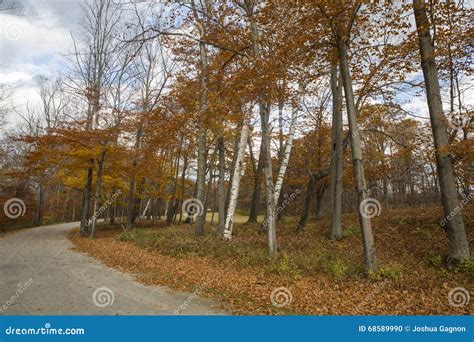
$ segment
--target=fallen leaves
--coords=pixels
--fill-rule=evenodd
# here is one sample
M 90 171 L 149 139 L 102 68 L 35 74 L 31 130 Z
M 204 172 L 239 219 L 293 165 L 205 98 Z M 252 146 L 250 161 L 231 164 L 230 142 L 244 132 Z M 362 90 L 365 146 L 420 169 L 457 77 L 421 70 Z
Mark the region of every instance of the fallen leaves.
M 367 278 L 360 276 L 350 277 L 338 282 L 327 273 L 311 274 L 304 273 L 293 279 L 273 273 L 258 265 L 242 266 L 230 260 L 221 260 L 215 257 L 199 255 L 175 257 L 161 254 L 159 250 L 140 247 L 132 241 L 118 241 L 119 231 L 98 231 L 98 238 L 94 240 L 77 237 L 71 238 L 78 250 L 86 253 L 121 271 L 133 273 L 138 281 L 148 285 L 165 285 L 177 290 L 194 291 L 204 283 L 208 285 L 202 289 L 201 295 L 221 301 L 224 307 L 235 314 L 246 315 L 292 314 L 329 315 L 393 315 L 472 314 L 472 301 L 463 307 L 455 308 L 449 305 L 448 294 L 451 288 L 462 286 L 474 294 L 472 284 L 466 274 L 448 271 L 441 266 L 430 266 L 424 261 L 427 251 L 436 249 L 441 241 L 437 241 L 439 232 L 433 232 L 430 241 L 417 241 L 420 233 L 410 227 L 392 225 L 398 219 L 395 213 L 385 227 L 385 234 L 382 230 L 376 231 L 378 252 L 382 261 L 389 261 L 400 264 L 400 277 L 396 278 L 389 273 Z M 271 305 L 270 296 L 274 288 L 285 287 L 291 292 L 292 300 L 290 305 L 279 308 Z M 337 243 L 351 256 L 360 254 L 360 240 L 355 235 Z M 202 254 L 206 253 L 206 243 L 201 241 Z M 313 235 L 321 233 L 317 229 L 306 234 Z M 280 239 L 289 238 L 289 234 L 280 234 Z M 238 238 L 245 240 L 245 234 L 241 233 Z M 420 226 L 423 232 L 430 228 Z M 307 236 L 302 235 L 298 238 L 305 240 Z M 298 249 L 304 248 L 304 240 Z M 332 246 L 324 242 L 324 246 Z M 252 239 L 250 243 L 257 243 Z

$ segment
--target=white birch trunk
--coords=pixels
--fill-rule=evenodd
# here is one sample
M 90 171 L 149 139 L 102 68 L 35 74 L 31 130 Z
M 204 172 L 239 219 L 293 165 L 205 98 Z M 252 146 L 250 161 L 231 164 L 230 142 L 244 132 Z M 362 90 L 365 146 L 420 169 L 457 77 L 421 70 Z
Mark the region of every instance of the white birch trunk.
M 292 110 L 291 119 L 289 130 L 288 139 L 286 143 L 282 161 L 280 166 L 279 171 L 275 185 L 274 194 L 274 203 L 278 203 L 283 183 L 284 178 L 288 165 L 290 157 L 296 129 L 296 125 L 298 114 L 298 107 L 294 107 Z
M 149 199 L 145 208 L 143 211 L 142 215 L 141 216 L 142 219 L 144 219 L 147 212 L 149 208 L 151 201 L 151 199 Z
M 235 212 L 237 201 L 240 183 L 241 173 L 242 168 L 249 134 L 249 128 L 246 122 L 242 127 L 241 135 L 238 150 L 237 156 L 231 188 L 230 199 L 227 213 L 226 218 L 223 236 L 225 240 L 229 240 L 232 238 L 233 220 Z

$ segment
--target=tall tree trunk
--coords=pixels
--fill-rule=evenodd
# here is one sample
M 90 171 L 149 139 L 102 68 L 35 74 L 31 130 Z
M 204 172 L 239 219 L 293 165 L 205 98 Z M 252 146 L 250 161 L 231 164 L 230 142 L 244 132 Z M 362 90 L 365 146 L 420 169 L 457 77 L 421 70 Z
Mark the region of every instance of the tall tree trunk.
M 430 25 L 427 16 L 425 5 L 423 0 L 414 0 L 413 6 L 417 28 L 422 70 L 425 82 L 430 118 L 434 141 L 436 161 L 442 200 L 445 217 L 452 219 L 447 219 L 447 229 L 449 244 L 448 250 L 450 263 L 469 260 L 470 256 L 470 252 L 463 219 L 459 204 L 451 156 L 448 150 L 448 137 L 441 97 L 438 74 L 435 61 L 435 53 L 430 33 Z
M 203 123 L 204 121 L 204 117 L 207 113 L 208 102 L 208 61 L 206 45 L 204 42 L 200 42 L 199 47 L 200 47 L 201 71 L 200 79 L 201 83 L 200 88 L 200 100 L 199 107 L 201 116 L 200 121 L 198 144 L 198 165 L 196 187 L 197 185 L 196 197 L 203 207 L 205 206 L 205 180 L 206 174 L 207 154 L 206 141 L 207 133 Z M 195 233 L 199 236 L 204 235 L 204 227 L 206 214 L 203 210 L 202 214 L 197 216 L 196 221 Z M 205 35 L 203 27 L 201 30 L 201 36 Z
M 44 216 L 45 198 L 43 180 L 40 180 L 38 188 L 38 207 L 35 219 L 35 221 L 34 225 L 37 226 L 42 226 L 43 224 Z M 63 213 L 63 217 L 64 219 L 64 215 Z
M 185 154 L 183 162 L 183 167 L 181 175 L 181 198 L 180 202 L 181 206 L 183 205 L 185 196 L 185 187 L 186 173 L 188 162 L 188 156 Z M 183 211 L 181 207 L 179 219 L 179 223 L 183 222 L 182 221 L 183 215 Z
M 127 218 L 126 229 L 128 230 L 132 229 L 133 223 L 133 218 L 135 214 L 135 185 L 136 171 L 138 163 L 138 156 L 140 148 L 142 133 L 143 135 L 143 128 L 141 125 L 137 130 L 136 134 L 135 149 L 135 154 L 134 159 L 132 165 L 132 172 L 130 177 L 129 186 L 129 190 L 127 208 Z
M 250 211 L 249 216 L 248 223 L 257 223 L 258 213 L 260 202 L 262 175 L 264 167 L 264 157 L 265 159 L 264 144 L 261 142 L 259 151 L 258 164 L 255 169 L 254 176 L 254 185 L 250 207 Z
M 337 69 L 337 65 L 332 65 L 331 70 L 331 85 L 333 113 L 332 124 L 332 148 L 331 159 L 330 182 L 331 219 L 329 231 L 329 240 L 338 240 L 342 238 L 342 226 L 341 222 L 342 212 L 342 199 L 343 153 L 342 128 L 342 85 L 338 76 Z
M 115 223 L 115 219 L 117 212 L 117 202 L 116 200 L 112 208 L 111 209 L 109 215 L 109 224 L 114 225 Z M 115 194 L 117 190 L 114 186 L 112 189 L 112 194 Z
M 91 159 L 90 162 L 91 166 L 87 169 L 87 178 L 86 185 L 83 191 L 82 211 L 82 215 L 80 228 L 81 236 L 89 236 L 89 220 L 90 204 L 92 192 L 93 174 L 94 159 Z
M 103 168 L 106 152 L 104 149 L 98 161 L 98 167 L 96 185 L 94 203 L 94 207 L 92 219 L 91 238 L 95 238 L 96 232 L 97 219 L 100 214 L 98 211 L 100 202 L 100 197 L 102 182 Z
M 357 112 L 355 104 L 352 82 L 347 56 L 347 47 L 343 37 L 337 36 L 337 46 L 339 57 L 341 75 L 343 83 L 346 102 L 350 135 L 350 140 L 352 153 L 353 169 L 355 178 L 359 212 L 359 218 L 362 236 L 364 250 L 365 264 L 367 270 L 372 270 L 376 269 L 376 261 L 374 241 L 370 218 L 366 215 L 362 215 L 360 208 L 366 204 L 369 199 L 364 172 L 362 158 L 361 143 L 359 134 L 359 130 L 357 122 Z
M 236 166 L 233 171 L 234 175 L 232 184 L 231 185 L 231 191 L 229 204 L 228 211 L 226 216 L 225 225 L 224 229 L 223 236 L 225 240 L 230 240 L 232 237 L 232 233 L 235 210 L 236 208 L 239 190 L 241 174 L 249 133 L 249 129 L 248 125 L 244 121 L 242 127 L 236 162 Z
M 266 211 L 265 228 L 267 229 L 268 237 L 268 243 L 269 253 L 271 257 L 276 256 L 277 252 L 276 226 L 275 207 L 275 203 L 273 179 L 271 151 L 271 138 L 269 126 L 269 107 L 261 103 L 259 108 L 262 128 L 262 142 L 264 145 L 265 158 L 264 159 L 264 176 Z
M 167 224 L 170 225 L 174 220 L 176 214 L 177 208 L 176 192 L 177 192 L 179 177 L 179 167 L 181 155 L 183 136 L 181 138 L 180 146 L 176 160 L 175 168 L 176 168 L 173 187 L 171 200 L 170 201 L 170 209 L 172 210 L 168 210 L 167 215 Z
M 218 230 L 219 234 L 223 235 L 225 227 L 225 190 L 224 186 L 225 178 L 225 155 L 224 136 L 220 136 L 218 142 L 218 147 L 219 169 L 219 173 L 217 194 L 218 210 Z

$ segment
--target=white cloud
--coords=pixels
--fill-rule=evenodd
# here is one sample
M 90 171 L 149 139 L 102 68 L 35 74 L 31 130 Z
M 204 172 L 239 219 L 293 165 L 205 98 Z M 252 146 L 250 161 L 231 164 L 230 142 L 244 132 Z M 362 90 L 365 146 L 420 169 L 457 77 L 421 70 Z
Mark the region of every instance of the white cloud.
M 71 32 L 76 29 L 80 18 L 80 7 L 78 2 L 66 0 L 23 0 L 22 5 L 25 10 L 25 15 L 20 16 L 7 14 L 0 14 L 0 84 L 6 85 L 10 90 L 10 103 L 18 110 L 23 111 L 27 103 L 31 106 L 39 105 L 39 99 L 36 78 L 41 75 L 52 77 L 59 74 L 64 62 L 63 57 L 70 49 L 72 45 Z M 18 122 L 18 116 L 12 111 L 9 116 L 11 123 Z

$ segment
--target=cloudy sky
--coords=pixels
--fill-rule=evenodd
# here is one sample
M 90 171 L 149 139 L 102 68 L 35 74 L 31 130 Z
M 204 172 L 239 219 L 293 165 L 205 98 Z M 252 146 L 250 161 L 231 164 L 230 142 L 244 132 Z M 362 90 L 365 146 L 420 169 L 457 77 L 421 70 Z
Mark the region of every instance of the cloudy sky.
M 39 100 L 37 93 L 36 78 L 41 75 L 52 77 L 60 73 L 64 66 L 63 56 L 71 49 L 72 40 L 71 33 L 78 28 L 81 10 L 78 0 L 18 0 L 23 8 L 18 11 L 21 15 L 0 14 L 0 83 L 6 83 L 8 87 L 13 89 L 12 99 L 15 105 L 21 109 L 28 103 L 32 106 L 36 105 Z M 10 121 L 15 119 L 11 114 Z
M 64 59 L 72 47 L 72 41 L 71 34 L 78 29 L 81 16 L 81 8 L 80 3 L 87 0 L 16 0 L 23 7 L 18 11 L 21 15 L 0 14 L 0 83 L 6 84 L 9 88 L 13 89 L 12 98 L 12 103 L 19 111 L 24 110 L 27 103 L 32 107 L 38 105 L 39 99 L 36 80 L 40 76 L 53 78 L 61 73 L 66 68 Z M 414 97 L 404 95 L 403 100 L 405 109 L 419 116 L 426 117 L 428 110 L 424 96 Z M 474 91 L 470 91 L 466 98 L 466 103 L 474 104 Z M 13 123 L 18 120 L 12 111 L 8 120 Z M 422 77 L 420 73 L 414 77 Z

